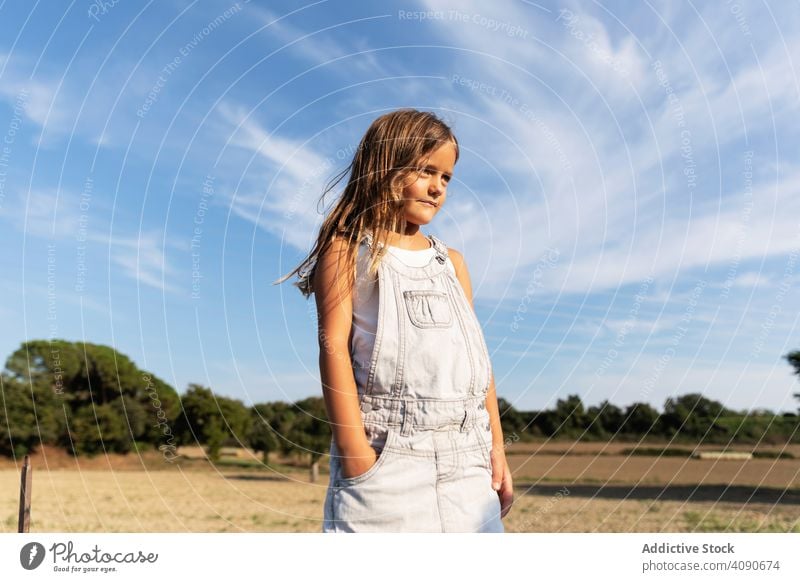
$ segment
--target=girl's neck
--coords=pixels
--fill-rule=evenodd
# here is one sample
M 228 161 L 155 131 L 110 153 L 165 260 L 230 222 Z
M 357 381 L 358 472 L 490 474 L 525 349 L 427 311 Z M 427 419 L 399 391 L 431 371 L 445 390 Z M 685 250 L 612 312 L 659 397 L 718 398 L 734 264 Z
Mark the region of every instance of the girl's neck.
M 418 225 L 414 225 L 414 231 L 410 233 L 408 228 L 405 234 L 393 231 L 388 231 L 387 238 L 387 245 L 409 250 L 422 250 L 430 247 L 430 243 L 428 239 L 419 229 Z

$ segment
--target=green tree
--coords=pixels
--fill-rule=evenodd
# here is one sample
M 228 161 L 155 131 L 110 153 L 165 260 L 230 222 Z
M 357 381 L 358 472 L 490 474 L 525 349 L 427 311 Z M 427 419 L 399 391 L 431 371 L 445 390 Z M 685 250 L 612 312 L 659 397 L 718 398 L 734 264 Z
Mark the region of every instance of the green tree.
M 588 424 L 588 418 L 582 402 L 578 395 L 570 395 L 565 399 L 559 399 L 554 409 L 542 411 L 535 413 L 531 422 L 545 435 L 549 437 L 569 437 L 573 438 L 580 435 Z
M 658 434 L 660 427 L 658 422 L 660 416 L 656 409 L 646 403 L 635 402 L 627 407 L 624 412 L 624 418 L 621 427 L 622 432 L 629 435 L 635 435 L 641 438 L 652 433 Z
M 794 351 L 789 353 L 784 356 L 785 358 L 794 369 L 794 374 L 800 375 L 800 350 L 798 351 Z
M 248 443 L 253 450 L 262 453 L 263 463 L 269 465 L 269 454 L 274 451 L 282 450 L 288 428 L 294 416 L 291 404 L 279 401 L 269 403 L 255 405 L 252 409 L 252 419 L 251 428 L 248 438 Z
M 197 443 L 205 446 L 210 460 L 215 461 L 219 459 L 220 450 L 224 445 L 240 446 L 246 442 L 251 430 L 252 419 L 249 411 L 241 401 L 230 398 L 215 395 L 211 389 L 197 384 L 190 384 L 188 390 L 181 400 L 183 409 L 176 422 L 175 434 L 180 444 L 190 444 Z
M 71 439 L 72 449 L 76 454 L 85 454 L 91 456 L 104 452 L 111 453 L 129 453 L 133 444 L 130 433 L 126 428 L 125 415 L 120 413 L 119 407 L 112 403 L 91 406 L 85 406 L 78 409 L 70 418 L 69 438 Z
M 33 387 L 57 418 L 57 433 L 48 435 L 48 439 L 74 453 L 107 450 L 126 451 L 137 441 L 156 446 L 164 440 L 164 426 L 171 424 L 177 414 L 179 399 L 174 389 L 150 373 L 141 370 L 126 356 L 107 346 L 95 344 L 54 339 L 25 341 L 6 361 L 6 375 L 18 383 Z M 105 447 L 99 435 L 108 435 L 113 438 Z M 86 425 L 92 422 L 96 423 L 93 430 Z M 119 423 L 119 427 L 112 427 L 107 423 Z M 126 437 L 120 437 L 119 432 L 127 432 Z M 75 439 L 76 430 L 82 439 Z
M 528 422 L 525 413 L 518 410 L 509 402 L 503 398 L 498 397 L 497 401 L 503 432 L 506 438 L 516 434 L 518 438 L 526 429 Z
M 721 421 L 724 417 L 735 413 L 727 409 L 720 403 L 709 399 L 698 393 L 691 393 L 674 398 L 670 397 L 666 400 L 662 420 L 669 435 L 678 435 L 688 438 L 713 440 L 726 437 L 727 430 Z
M 310 460 L 310 481 L 314 482 L 318 479 L 319 462 L 323 454 L 329 450 L 331 438 L 331 430 L 323 397 L 309 397 L 294 404 L 296 411 L 289 434 L 289 439 L 294 442 L 297 450 L 308 453 Z
M 788 353 L 785 357 L 789 363 L 794 369 L 794 373 L 800 376 L 800 351 L 795 351 Z M 793 394 L 794 397 L 800 400 L 800 392 L 798 392 Z M 800 407 L 798 410 L 800 411 Z
M 60 428 L 56 405 L 52 391 L 41 383 L 34 384 L 25 382 L 6 374 L 0 374 L 0 454 L 17 458 L 33 452 L 40 443 L 55 443 Z
M 559 422 L 559 434 L 572 437 L 580 435 L 588 425 L 589 419 L 581 399 L 578 395 L 570 395 L 565 399 L 559 399 L 556 404 L 555 411 L 556 418 Z
M 593 406 L 588 409 L 587 414 L 590 423 L 588 430 L 599 437 L 607 438 L 614 435 L 618 434 L 621 429 L 624 418 L 624 412 L 606 399 L 597 406 Z

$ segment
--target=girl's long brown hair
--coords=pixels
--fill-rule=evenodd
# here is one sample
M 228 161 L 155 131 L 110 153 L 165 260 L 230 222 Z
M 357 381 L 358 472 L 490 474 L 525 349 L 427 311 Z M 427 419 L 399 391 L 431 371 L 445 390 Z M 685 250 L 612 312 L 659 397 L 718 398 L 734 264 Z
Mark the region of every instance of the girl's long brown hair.
M 294 284 L 307 299 L 314 292 L 313 281 L 318 259 L 324 254 L 336 235 L 347 241 L 347 252 L 344 258 L 349 275 L 351 289 L 355 279 L 355 259 L 359 244 L 366 232 L 372 233 L 376 242 L 386 244 L 389 231 L 404 232 L 406 227 L 402 191 L 407 179 L 418 171 L 418 164 L 434 151 L 446 143 L 454 144 L 457 161 L 459 153 L 458 143 L 450 127 L 434 114 L 413 109 L 401 109 L 383 115 L 374 120 L 363 137 L 350 164 L 330 181 L 323 191 L 322 199 L 349 173 L 348 182 L 341 196 L 321 226 L 316 242 L 311 252 L 296 268 L 273 283 L 278 285 L 297 273 L 298 279 Z M 374 277 L 384 250 L 381 245 L 375 243 L 370 251 L 369 272 Z

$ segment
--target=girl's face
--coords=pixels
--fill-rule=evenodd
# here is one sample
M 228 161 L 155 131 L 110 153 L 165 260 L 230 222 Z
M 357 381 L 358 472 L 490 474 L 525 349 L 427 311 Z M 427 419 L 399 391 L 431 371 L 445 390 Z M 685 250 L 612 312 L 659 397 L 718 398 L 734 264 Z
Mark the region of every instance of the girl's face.
M 432 152 L 428 158 L 419 160 L 417 170 L 408 177 L 408 182 L 403 191 L 405 217 L 407 222 L 419 225 L 428 224 L 444 204 L 446 197 L 446 188 L 452 176 L 456 157 L 454 144 L 447 143 Z

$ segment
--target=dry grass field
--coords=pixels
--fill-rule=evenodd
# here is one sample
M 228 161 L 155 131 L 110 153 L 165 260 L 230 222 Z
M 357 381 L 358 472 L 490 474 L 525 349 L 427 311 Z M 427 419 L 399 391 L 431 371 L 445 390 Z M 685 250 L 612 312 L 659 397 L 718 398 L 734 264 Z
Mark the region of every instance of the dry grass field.
M 667 456 L 628 456 L 621 452 L 630 445 L 550 442 L 545 444 L 515 443 L 508 448 L 508 458 L 515 475 L 515 504 L 505 520 L 507 532 L 706 532 L 729 531 L 800 532 L 800 446 L 785 448 L 795 459 L 704 460 Z M 58 450 L 48 448 L 32 456 L 33 475 L 31 532 L 319 532 L 321 525 L 322 508 L 327 482 L 327 458 L 322 459 L 319 481 L 310 484 L 308 469 L 279 460 L 267 469 L 251 459 L 226 460 L 215 466 L 200 457 L 197 450 L 182 449 L 180 461 L 168 465 L 158 453 L 75 459 Z M 12 459 L 1 459 L 0 464 L 0 532 L 16 531 L 19 472 Z

